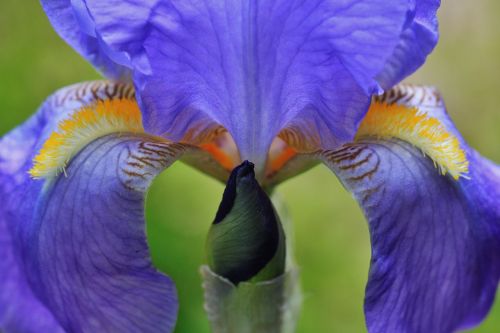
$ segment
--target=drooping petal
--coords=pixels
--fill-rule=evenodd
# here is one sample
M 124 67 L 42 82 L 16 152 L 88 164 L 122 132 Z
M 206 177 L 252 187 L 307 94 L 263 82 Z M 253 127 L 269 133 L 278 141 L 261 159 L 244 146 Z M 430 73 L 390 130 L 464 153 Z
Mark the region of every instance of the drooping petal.
M 15 217 L 21 227 L 20 234 L 23 246 L 23 257 L 26 263 L 28 278 L 35 292 L 68 332 L 171 332 L 175 323 L 177 308 L 177 301 L 175 287 L 170 279 L 156 270 L 152 265 L 146 240 L 144 216 L 144 194 L 153 177 L 176 159 L 183 150 L 182 146 L 142 136 L 121 134 L 103 137 L 94 141 L 83 149 L 67 166 L 65 173 L 54 179 L 39 183 L 33 182 L 21 189 L 24 194 L 16 198 L 18 205 L 13 207 L 20 214 Z
M 97 68 L 101 72 L 109 78 L 112 79 L 130 80 L 131 74 L 130 66 L 124 57 L 108 48 L 98 37 L 95 32 L 91 19 L 83 4 L 70 0 L 41 0 L 41 3 L 51 23 L 60 36 L 81 55 Z
M 62 329 L 52 315 L 39 300 L 35 297 L 26 281 L 23 269 L 18 261 L 17 256 L 14 250 L 14 243 L 2 208 L 0 208 L 0 255 L 2 259 L 0 262 L 0 299 L 0 327 L 3 332 L 25 332 L 29 333 L 42 332 L 46 332 L 63 333 Z M 5 198 L 5 193 L 0 193 L 2 198 Z
M 0 259 L 0 308 L 0 330 L 7 332 L 24 332 L 28 333 L 43 332 L 63 333 L 62 329 L 52 315 L 33 293 L 31 288 L 27 282 L 23 265 L 20 261 L 17 243 L 12 233 L 15 227 L 7 214 L 8 210 L 5 200 L 11 196 L 16 186 L 25 181 L 27 174 L 23 166 L 30 155 L 41 129 L 36 120 L 32 119 L 0 140 L 0 196 L 3 202 L 0 206 Z
M 0 139 L 0 198 L 12 198 L 8 201 L 17 202 L 13 193 L 30 181 L 29 176 L 27 172 L 31 165 L 31 161 L 39 147 L 56 126 L 57 122 L 65 118 L 74 110 L 97 99 L 132 97 L 134 93 L 132 87 L 126 85 L 107 82 L 96 81 L 71 86 L 60 90 L 48 98 L 35 115 L 19 127 Z M 61 332 L 60 326 L 51 314 L 33 293 L 31 288 L 27 282 L 19 251 L 19 240 L 14 236 L 17 226 L 9 214 L 11 208 L 5 200 L 0 207 L 0 225 L 1 233 L 0 252 L 3 259 L 0 264 L 0 328 L 10 332 Z
M 97 327 L 108 329 L 114 326 L 125 325 L 124 321 L 134 322 L 135 315 L 119 319 L 113 312 L 131 305 L 126 303 L 133 299 L 135 312 L 148 311 L 144 319 L 152 322 L 131 323 L 129 329 L 137 331 L 169 331 L 175 321 L 175 291 L 170 280 L 152 268 L 146 246 L 142 210 L 143 197 L 141 192 L 158 170 L 154 167 L 163 162 L 149 163 L 154 151 L 171 151 L 155 148 L 155 143 L 144 143 L 143 148 L 149 155 L 126 172 L 117 168 L 107 168 L 109 172 L 131 173 L 126 177 L 113 178 L 111 174 L 102 173 L 101 182 L 87 177 L 96 171 L 91 164 L 85 164 L 80 170 L 88 169 L 89 173 L 67 173 L 69 177 L 81 182 L 71 182 L 75 191 L 57 191 L 56 187 L 71 187 L 64 175 L 54 182 L 30 179 L 27 171 L 31 168 L 33 158 L 60 120 L 66 119 L 76 110 L 97 100 L 132 98 L 135 93 L 130 86 L 111 82 L 90 82 L 62 89 L 48 99 L 32 118 L 0 140 L 0 193 L 3 203 L 0 207 L 0 228 L 2 232 L 0 251 L 4 259 L 0 265 L 0 329 L 10 332 L 59 332 L 63 329 L 78 332 Z M 109 152 L 111 162 L 113 157 L 123 159 L 127 152 L 147 139 L 142 135 L 130 142 L 124 141 Z M 94 206 L 90 201 L 84 206 L 73 205 L 71 201 L 56 201 L 61 197 L 89 193 L 75 189 L 91 183 L 86 189 L 97 202 Z M 121 200 L 129 200 L 125 206 L 130 211 L 128 216 L 123 208 L 118 216 L 96 214 L 98 203 L 102 208 L 104 203 L 123 204 Z M 85 315 L 68 318 L 67 313 L 80 311 L 89 306 L 102 315 L 91 320 Z M 131 179 L 129 192 L 111 192 L 114 185 Z M 108 292 L 116 292 L 113 300 L 114 310 L 108 310 L 108 294 L 99 295 L 104 289 Z M 75 243 L 75 238 L 65 237 L 64 233 L 81 228 L 78 234 L 80 243 Z M 88 215 L 85 221 L 81 221 L 82 215 L 72 215 L 77 207 L 85 208 Z M 132 169 L 140 167 L 141 163 L 147 164 L 141 172 L 151 171 L 143 179 Z M 112 265 L 122 260 L 127 256 L 121 270 Z M 172 160 L 175 156 L 166 155 L 161 158 L 165 163 Z M 111 250 L 107 253 L 95 251 L 97 246 Z M 121 156 L 116 156 L 118 148 L 128 149 Z M 126 288 L 142 280 L 140 288 Z M 146 295 L 153 290 L 159 294 L 155 298 Z M 108 228 L 114 230 L 108 234 L 98 233 Z M 119 218 L 119 224 L 114 226 L 112 217 Z M 90 299 L 82 297 L 91 297 L 96 303 L 84 303 Z M 56 255 L 50 257 L 50 250 L 58 251 Z M 46 213 L 50 211 L 61 215 L 51 216 Z M 107 195 L 103 200 L 97 201 L 98 196 Z M 122 293 L 117 293 L 118 288 L 122 288 Z M 106 242 L 98 244 L 97 239 Z M 158 309 L 149 311 L 152 306 Z M 146 297 L 148 301 L 139 302 Z M 99 296 L 92 297 L 93 292 Z
M 465 152 L 468 162 L 468 172 L 455 181 L 450 171 L 444 176 L 436 166 L 436 153 L 414 145 L 417 139 L 404 141 L 397 137 L 387 138 L 382 132 L 371 137 L 366 136 L 340 150 L 322 152 L 322 159 L 337 174 L 348 190 L 352 192 L 362 208 L 368 221 L 372 245 L 372 257 L 365 301 L 366 322 L 370 333 L 412 332 L 447 333 L 475 325 L 483 319 L 492 305 L 500 275 L 500 207 L 500 168 L 481 157 L 465 145 L 460 137 L 460 146 Z M 423 105 L 419 112 L 427 112 L 440 121 L 443 127 L 434 130 L 456 132 L 445 112 L 441 98 L 433 89 L 412 87 L 402 88 L 398 87 L 380 99 L 384 101 L 414 106 Z M 457 158 L 456 151 L 450 150 L 449 159 Z
M 368 107 L 371 94 L 380 91 L 379 77 L 389 76 L 392 81 L 400 80 L 421 64 L 421 54 L 431 50 L 414 30 L 426 21 L 421 16 L 431 19 L 435 12 L 423 5 L 404 0 L 390 2 L 378 0 L 352 1 L 306 1 L 298 3 L 291 1 L 190 1 L 155 0 L 147 1 L 113 1 L 80 0 L 72 2 L 78 17 L 86 17 L 85 23 L 113 54 L 119 54 L 130 61 L 144 114 L 146 130 L 178 141 L 193 127 L 220 124 L 227 128 L 236 141 L 243 159 L 255 161 L 258 170 L 263 168 L 267 151 L 274 137 L 286 126 L 300 126 L 312 135 L 319 136 L 323 147 L 332 148 L 352 139 L 359 121 Z M 417 56 L 412 52 L 397 51 L 398 48 L 414 48 L 423 49 Z M 409 70 L 397 68 L 398 64 L 409 66 Z M 394 74 L 384 74 L 389 66 Z

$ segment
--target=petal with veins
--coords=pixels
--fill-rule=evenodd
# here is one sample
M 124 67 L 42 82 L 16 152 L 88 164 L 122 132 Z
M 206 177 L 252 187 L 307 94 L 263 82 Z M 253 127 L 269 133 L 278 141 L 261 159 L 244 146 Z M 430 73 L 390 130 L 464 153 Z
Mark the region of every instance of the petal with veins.
M 110 318 L 95 317 L 93 321 L 78 322 L 82 317 L 67 318 L 65 314 L 83 309 L 78 302 L 78 291 L 88 296 L 106 287 L 102 284 L 92 286 L 92 292 L 82 289 L 76 291 L 71 283 L 79 283 L 78 287 L 89 286 L 90 281 L 102 283 L 111 271 L 104 268 L 91 274 L 94 280 L 82 280 L 85 274 L 100 267 L 84 265 L 102 263 L 116 254 L 116 262 L 128 255 L 126 264 L 106 290 L 130 286 L 142 279 L 141 288 L 131 289 L 129 295 L 123 295 L 115 300 L 117 309 L 136 296 L 136 306 L 150 313 L 145 317 L 155 323 L 147 322 L 141 331 L 168 331 L 175 321 L 175 292 L 172 282 L 165 276 L 155 271 L 150 265 L 144 236 L 143 216 L 139 214 L 141 210 L 142 194 L 148 183 L 148 178 L 141 178 L 133 169 L 121 170 L 121 178 L 103 173 L 103 182 L 94 186 L 100 186 L 91 191 L 94 198 L 111 193 L 116 196 L 107 196 L 98 202 L 87 202 L 87 223 L 94 221 L 99 229 L 113 226 L 112 214 L 104 215 L 96 214 L 95 206 L 103 207 L 104 202 L 120 204 L 120 200 L 130 199 L 127 203 L 135 202 L 135 210 L 130 204 L 130 216 L 120 215 L 118 227 L 112 228 L 115 233 L 115 242 L 107 244 L 96 243 L 93 232 L 87 232 L 89 225 L 77 220 L 83 215 L 72 215 L 73 207 L 68 207 L 70 201 L 63 202 L 58 196 L 78 196 L 90 187 L 82 188 L 94 170 L 92 164 L 86 164 L 81 169 L 90 168 L 86 174 L 68 173 L 69 177 L 80 178 L 82 182 L 72 182 L 74 191 L 53 191 L 55 186 L 69 188 L 68 179 L 62 175 L 49 181 L 32 180 L 28 173 L 34 157 L 60 122 L 69 119 L 75 111 L 99 101 L 116 98 L 132 99 L 135 91 L 128 85 L 118 83 L 97 81 L 75 85 L 62 89 L 47 99 L 38 112 L 24 124 L 0 139 L 0 195 L 5 201 L 0 207 L 0 227 L 2 234 L 0 241 L 0 252 L 5 259 L 0 263 L 0 327 L 9 331 L 36 332 L 61 332 L 69 327 L 76 332 L 89 327 L 109 327 L 125 325 L 122 320 L 136 320 L 132 317 L 118 320 L 111 310 L 105 310 L 108 305 L 106 298 L 92 297 L 98 304 L 94 304 L 95 310 L 111 316 Z M 155 146 L 158 140 L 140 136 L 115 147 L 132 150 L 146 140 L 154 143 L 144 143 L 141 149 L 151 153 L 158 150 Z M 154 289 L 159 292 L 161 299 L 150 299 L 163 309 L 163 313 L 145 310 L 152 305 L 139 300 Z M 59 237 L 70 228 L 83 227 L 80 237 L 86 237 L 81 244 L 72 243 L 73 238 Z M 60 249 L 88 245 L 92 261 L 71 251 L 61 255 Z M 103 192 L 106 185 L 110 188 L 122 180 L 132 193 Z M 174 145 L 165 151 L 162 168 L 177 155 L 167 152 L 179 145 Z M 118 236 L 126 236 L 135 239 L 129 250 L 118 247 L 126 242 Z M 114 150 L 108 162 L 122 160 L 124 155 Z M 97 246 L 103 249 L 105 245 L 120 251 L 106 253 L 95 251 Z M 50 275 L 55 267 L 61 267 L 67 264 L 71 269 L 58 271 L 54 277 Z M 101 234 L 101 240 L 110 240 L 113 234 Z M 118 170 L 107 165 L 106 171 Z M 43 267 L 38 266 L 44 260 L 49 260 Z M 161 169 L 149 171 L 152 176 Z M 132 166 L 138 167 L 139 163 L 132 161 Z M 59 251 L 53 257 L 50 250 Z M 50 210 L 55 216 L 46 215 Z M 141 160 L 148 164 L 148 158 Z M 72 302 L 73 307 L 65 307 Z M 61 225 L 56 221 L 65 221 Z M 146 283 L 151 278 L 151 284 Z
M 467 146 L 461 137 L 456 136 L 465 152 L 469 164 L 467 178 L 461 177 L 457 180 L 449 175 L 443 175 L 437 170 L 431 157 L 422 154 L 417 140 L 404 141 L 396 136 L 365 136 L 339 150 L 321 152 L 320 156 L 326 165 L 332 169 L 360 204 L 368 221 L 372 245 L 372 257 L 365 301 L 366 320 L 369 331 L 375 333 L 412 332 L 449 333 L 475 325 L 483 319 L 491 307 L 500 276 L 499 254 L 500 246 L 500 168 L 482 157 Z M 433 89 L 414 87 L 398 87 L 379 99 L 420 109 L 435 117 L 452 136 L 458 133 L 447 116 L 440 98 Z
M 440 5 L 441 0 L 417 0 L 414 14 L 412 19 L 402 33 L 399 42 L 392 55 L 387 62 L 383 71 L 379 74 L 377 78 L 379 82 L 384 89 L 389 89 L 403 78 L 415 71 L 421 66 L 438 42 L 438 22 L 436 13 Z
M 266 164 L 267 153 L 274 138 L 285 128 L 302 128 L 308 139 L 318 139 L 323 149 L 332 149 L 353 139 L 359 121 L 368 108 L 371 95 L 380 91 L 380 85 L 387 86 L 387 82 L 395 83 L 419 67 L 436 42 L 435 14 L 439 0 L 412 1 L 404 0 L 390 1 L 374 0 L 352 1 L 315 0 L 298 2 L 285 0 L 271 1 L 194 1 L 174 0 L 124 1 L 72 0 L 73 14 L 78 18 L 81 29 L 94 36 L 103 52 L 130 66 L 137 89 L 147 131 L 179 142 L 194 127 L 224 126 L 234 138 L 243 159 L 250 159 L 256 164 L 257 174 L 261 174 Z M 58 19 L 64 22 L 70 19 L 66 11 Z M 58 20 L 52 21 L 59 30 Z
M 173 282 L 153 267 L 146 240 L 144 214 L 144 195 L 152 179 L 181 155 L 186 147 L 143 135 L 123 134 L 112 134 L 93 141 L 78 153 L 69 163 L 66 169 L 67 175 L 62 174 L 45 182 L 37 181 L 30 182 L 12 194 L 10 205 L 14 223 L 19 225 L 23 257 L 29 282 L 35 293 L 68 332 L 172 332 L 175 323 L 177 311 L 177 298 Z
M 55 29 L 64 40 L 91 63 L 100 71 L 110 79 L 118 79 L 129 80 L 131 75 L 131 70 L 121 64 L 117 63 L 117 56 L 112 54 L 111 50 L 105 46 L 103 42 L 99 40 L 95 34 L 94 28 L 86 10 L 82 7 L 78 10 L 72 6 L 78 7 L 78 1 L 64 0 L 41 0 L 42 6 Z

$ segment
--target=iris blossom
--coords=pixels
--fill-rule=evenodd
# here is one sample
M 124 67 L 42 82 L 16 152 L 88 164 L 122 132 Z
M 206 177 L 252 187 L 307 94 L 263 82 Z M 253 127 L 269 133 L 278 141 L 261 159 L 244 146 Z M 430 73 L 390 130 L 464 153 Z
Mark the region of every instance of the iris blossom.
M 451 332 L 480 323 L 492 305 L 500 274 L 500 168 L 469 147 L 449 119 L 441 96 L 434 88 L 396 85 L 418 68 L 437 43 L 436 0 L 343 0 L 273 1 L 165 0 L 41 0 L 44 8 L 58 34 L 107 77 L 107 81 L 87 82 L 64 88 L 48 98 L 35 115 L 0 140 L 0 328 L 6 332 L 169 332 L 174 328 L 178 305 L 173 281 L 152 266 L 144 229 L 144 195 L 154 176 L 179 159 L 223 181 L 244 159 L 253 162 L 260 185 L 268 189 L 320 162 L 330 167 L 360 204 L 368 221 L 373 248 L 365 301 L 366 324 L 369 332 Z

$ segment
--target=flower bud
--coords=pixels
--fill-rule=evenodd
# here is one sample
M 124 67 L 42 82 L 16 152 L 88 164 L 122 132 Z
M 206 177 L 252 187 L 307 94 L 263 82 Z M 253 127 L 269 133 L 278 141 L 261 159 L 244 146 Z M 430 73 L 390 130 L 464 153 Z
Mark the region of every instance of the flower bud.
M 283 274 L 285 270 L 285 259 L 286 255 L 285 236 L 277 214 L 268 196 L 255 179 L 254 166 L 251 162 L 246 161 L 233 170 L 227 183 L 217 214 L 208 234 L 207 241 L 208 265 L 213 272 L 229 280 L 236 285 L 244 280 L 254 282 L 270 280 Z

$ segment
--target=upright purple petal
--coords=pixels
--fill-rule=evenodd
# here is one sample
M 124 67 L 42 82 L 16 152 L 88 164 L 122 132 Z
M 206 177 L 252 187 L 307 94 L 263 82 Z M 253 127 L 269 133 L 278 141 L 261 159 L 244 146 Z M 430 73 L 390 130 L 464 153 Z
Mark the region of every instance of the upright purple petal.
M 193 120 L 207 115 L 227 128 L 236 141 L 243 159 L 249 159 L 257 163 L 257 168 L 265 162 L 266 153 L 272 140 L 282 128 L 296 118 L 311 125 L 319 122 L 324 128 L 322 135 L 326 145 L 334 145 L 351 137 L 358 117 L 364 112 L 370 94 L 377 90 L 377 83 L 373 78 L 380 70 L 391 49 L 395 47 L 409 5 L 405 0 L 389 4 L 385 1 L 345 2 L 347 3 L 311 1 L 295 4 L 289 1 L 266 2 L 236 1 L 220 2 L 216 1 L 188 3 L 183 1 L 159 1 L 150 15 L 148 34 L 143 44 L 152 70 L 152 76 L 138 76 L 137 82 L 145 110 L 145 125 L 155 133 L 171 135 L 174 139 L 180 137 Z M 89 0 L 88 4 L 100 32 L 109 27 L 110 17 L 98 16 Z
M 131 75 L 130 64 L 117 53 L 111 50 L 103 43 L 99 39 L 94 30 L 93 23 L 86 10 L 84 5 L 78 1 L 66 0 L 40 0 L 43 7 L 51 23 L 60 36 L 81 55 L 85 58 L 101 72 L 109 78 L 116 79 L 129 80 Z
M 326 164 L 330 167 L 353 194 L 363 209 L 369 224 L 372 246 L 372 257 L 365 301 L 366 321 L 370 333 L 410 332 L 449 333 L 476 325 L 485 317 L 493 302 L 500 277 L 500 239 L 499 235 L 500 219 L 500 168 L 480 156 L 461 141 L 469 162 L 469 173 L 457 181 L 450 176 L 442 176 L 431 159 L 410 143 L 396 139 L 382 139 L 374 137 L 352 143 L 337 151 L 324 152 L 322 156 Z M 428 112 L 441 121 L 448 130 L 456 132 L 446 113 L 441 99 L 434 90 L 409 87 L 395 89 L 380 99 L 386 102 L 417 106 L 422 103 L 421 112 Z
M 396 84 L 419 68 L 425 61 L 438 42 L 438 23 L 436 13 L 440 5 L 441 0 L 416 0 L 416 6 L 413 18 L 409 22 L 408 26 L 401 32 L 400 40 L 392 55 L 388 60 L 383 70 L 377 77 L 378 81 L 384 89 L 389 89 Z
M 227 128 L 237 142 L 243 159 L 253 160 L 261 169 L 271 141 L 284 128 L 290 126 L 303 128 L 305 132 L 321 138 L 322 147 L 333 148 L 352 139 L 359 121 L 367 109 L 371 95 L 380 91 L 389 82 L 397 82 L 420 66 L 436 36 L 434 27 L 436 2 L 428 0 L 415 3 L 408 0 L 314 1 L 184 1 L 178 0 L 120 1 L 77 0 L 71 2 L 82 29 L 91 30 L 104 53 L 124 59 L 133 70 L 135 86 L 138 90 L 147 130 L 177 141 L 196 126 L 218 123 Z

